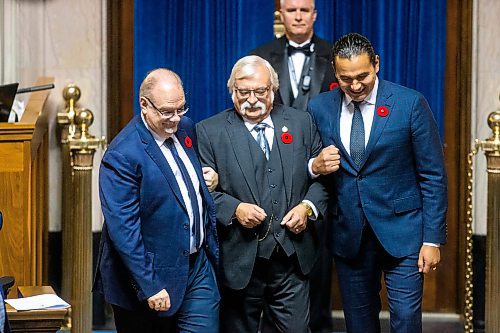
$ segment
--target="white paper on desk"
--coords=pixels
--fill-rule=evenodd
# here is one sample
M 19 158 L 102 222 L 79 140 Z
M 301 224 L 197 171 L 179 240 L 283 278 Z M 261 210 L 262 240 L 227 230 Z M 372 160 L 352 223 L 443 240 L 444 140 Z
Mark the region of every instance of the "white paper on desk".
M 19 311 L 27 310 L 50 309 L 59 309 L 68 308 L 71 306 L 55 294 L 42 294 L 42 295 L 13 299 L 5 299 L 6 304 L 7 303 Z

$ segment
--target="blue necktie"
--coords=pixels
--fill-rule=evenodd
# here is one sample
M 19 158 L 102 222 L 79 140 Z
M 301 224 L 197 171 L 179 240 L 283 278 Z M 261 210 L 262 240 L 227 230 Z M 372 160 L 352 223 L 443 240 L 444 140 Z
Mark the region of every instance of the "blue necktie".
M 363 118 L 361 113 L 360 106 L 361 102 L 352 101 L 354 108 L 354 112 L 352 122 L 350 138 L 350 153 L 351 157 L 355 163 L 359 166 L 364 158 L 365 148 L 365 134 Z
M 200 245 L 201 234 L 200 229 L 200 215 L 197 197 L 196 192 L 186 167 L 179 155 L 172 138 L 168 138 L 165 142 L 166 147 L 170 150 L 175 161 L 181 172 L 182 177 L 188 191 L 188 195 L 190 200 L 193 213 L 193 225 L 192 232 L 193 232 L 196 244 L 196 249 L 199 249 Z
M 265 134 L 265 130 L 268 125 L 264 123 L 257 123 L 259 124 L 255 125 L 253 129 L 258 133 L 257 138 L 256 140 L 260 147 L 264 153 L 267 160 L 269 160 L 270 149 L 268 141 Z

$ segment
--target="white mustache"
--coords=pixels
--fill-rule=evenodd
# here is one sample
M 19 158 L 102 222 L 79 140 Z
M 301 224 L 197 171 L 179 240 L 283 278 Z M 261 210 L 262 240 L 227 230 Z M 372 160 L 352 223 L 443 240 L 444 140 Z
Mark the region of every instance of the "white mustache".
M 260 114 L 263 115 L 267 112 L 267 108 L 265 104 L 263 102 L 257 101 L 253 106 L 247 101 L 245 101 L 240 107 L 240 114 L 241 112 L 242 116 L 245 116 L 246 114 L 247 109 L 259 109 L 260 107 Z

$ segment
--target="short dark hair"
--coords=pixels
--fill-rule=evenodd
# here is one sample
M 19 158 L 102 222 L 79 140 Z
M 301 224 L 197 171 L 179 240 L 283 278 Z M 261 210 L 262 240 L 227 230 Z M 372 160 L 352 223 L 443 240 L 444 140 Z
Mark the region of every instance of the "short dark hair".
M 332 49 L 332 63 L 335 69 L 335 60 L 337 56 L 344 59 L 350 59 L 353 57 L 358 56 L 365 53 L 369 56 L 370 62 L 374 67 L 376 58 L 374 50 L 372 45 L 370 41 L 364 36 L 357 33 L 349 33 L 339 38 L 335 43 Z

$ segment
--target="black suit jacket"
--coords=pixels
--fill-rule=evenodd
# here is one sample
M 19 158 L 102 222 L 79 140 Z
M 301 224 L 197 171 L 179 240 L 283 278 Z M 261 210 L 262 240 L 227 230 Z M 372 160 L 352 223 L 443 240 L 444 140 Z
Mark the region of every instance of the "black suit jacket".
M 250 134 L 242 119 L 234 109 L 229 109 L 197 124 L 197 134 L 199 141 L 200 158 L 202 165 L 212 167 L 219 175 L 219 185 L 212 194 L 216 205 L 216 217 L 221 247 L 221 262 L 223 283 L 233 289 L 242 289 L 248 284 L 257 254 L 258 243 L 256 230 L 244 228 L 233 216 L 238 205 L 242 202 L 259 205 L 260 199 L 249 144 L 248 136 Z M 325 187 L 318 182 L 310 179 L 307 166 L 308 160 L 318 154 L 322 147 L 317 130 L 309 114 L 281 105 L 275 105 L 271 113 L 275 129 L 275 137 L 272 150 L 279 148 L 281 155 L 284 179 L 284 186 L 287 198 L 286 207 L 287 212 L 304 199 L 311 200 L 322 215 L 326 214 L 327 198 Z M 313 221 L 309 221 L 307 229 L 298 236 L 285 229 L 294 246 L 302 273 L 309 274 L 316 258 L 316 236 Z M 284 126 L 292 136 L 292 143 L 284 143 L 281 136 Z
M 275 103 L 290 106 L 293 99 L 293 92 L 292 94 L 288 65 L 288 56 L 286 52 L 286 48 L 287 40 L 285 36 L 261 46 L 251 51 L 250 54 L 259 56 L 270 62 L 278 75 L 280 86 L 275 98 Z M 329 91 L 335 86 L 337 81 L 331 63 L 331 53 L 332 45 L 328 42 L 314 35 L 311 41 L 315 44 L 315 50 L 311 59 L 310 65 L 313 69 L 311 71 L 311 82 L 309 95 L 309 99 L 317 95 L 322 92 Z M 306 110 L 305 106 L 302 110 Z

